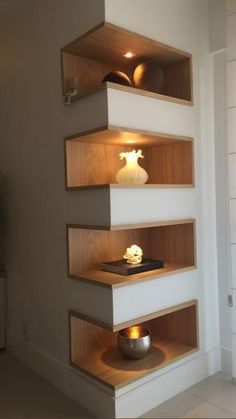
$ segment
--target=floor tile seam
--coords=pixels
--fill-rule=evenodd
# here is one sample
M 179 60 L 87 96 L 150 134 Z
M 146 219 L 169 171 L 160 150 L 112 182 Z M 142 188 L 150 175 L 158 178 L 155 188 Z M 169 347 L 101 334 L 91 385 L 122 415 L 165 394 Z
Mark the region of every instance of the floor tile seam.
M 225 411 L 227 413 L 229 413 L 235 416 L 236 418 L 236 412 L 233 411 L 229 409 L 225 409 L 225 408 L 213 402 L 208 399 L 198 395 L 194 393 L 190 390 L 187 390 L 185 391 L 204 401 L 205 402 L 207 402 L 213 406 Z

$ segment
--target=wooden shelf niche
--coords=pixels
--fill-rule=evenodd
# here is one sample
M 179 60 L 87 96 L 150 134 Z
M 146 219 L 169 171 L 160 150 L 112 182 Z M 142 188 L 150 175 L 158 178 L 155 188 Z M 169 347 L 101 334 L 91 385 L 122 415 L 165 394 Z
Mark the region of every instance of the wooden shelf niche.
M 78 87 L 79 93 L 72 98 L 73 101 L 89 94 L 101 88 L 111 87 L 115 89 L 180 103 L 190 105 L 192 104 L 192 55 L 179 50 L 106 22 L 102 23 L 69 44 L 62 48 L 62 67 L 63 89 L 64 95 L 71 89 L 72 79 L 78 78 Z M 147 61 L 151 61 L 162 68 L 162 76 L 164 80 L 161 93 L 157 93 L 156 84 L 157 74 L 157 70 L 148 75 L 148 81 L 152 80 L 145 89 L 134 87 L 133 75 L 134 71 L 138 64 Z M 102 83 L 104 77 L 112 71 L 119 71 L 123 72 L 130 78 L 131 86 L 127 86 L 110 82 L 110 81 Z M 131 59 L 124 56 L 128 52 L 132 52 L 134 55 Z
M 114 327 L 111 331 L 97 324 L 91 319 L 85 318 L 76 312 L 70 311 L 70 360 L 72 365 L 101 383 L 104 384 L 114 391 L 126 385 L 168 365 L 198 350 L 198 309 L 197 300 L 193 300 L 134 320 Z M 152 343 L 150 351 L 143 359 L 135 360 L 126 359 L 119 351 L 116 344 L 117 336 L 117 331 L 133 325 L 142 325 L 151 330 Z
M 194 172 L 193 139 L 189 137 L 178 136 L 112 126 L 105 126 L 65 138 L 66 187 L 68 190 L 84 188 L 115 187 L 140 187 L 144 188 L 153 187 L 194 187 Z M 123 151 L 129 151 L 140 148 L 145 158 L 139 160 L 139 164 L 148 172 L 149 176 L 147 184 L 143 185 L 119 185 L 116 181 L 116 174 L 125 164 L 119 157 L 119 153 Z
M 195 268 L 195 222 L 192 218 L 187 220 L 182 220 L 141 224 L 117 226 L 110 227 L 104 226 L 94 226 L 72 225 L 67 225 L 68 253 L 68 274 L 71 278 L 111 288 L 116 288 L 136 283 L 148 279 L 160 277 Z M 165 265 L 164 268 L 151 271 L 125 276 L 108 272 L 102 271 L 100 267 L 101 263 L 116 260 L 122 259 L 126 248 L 131 246 L 132 244 L 136 244 L 142 248 L 144 257 L 163 260 Z

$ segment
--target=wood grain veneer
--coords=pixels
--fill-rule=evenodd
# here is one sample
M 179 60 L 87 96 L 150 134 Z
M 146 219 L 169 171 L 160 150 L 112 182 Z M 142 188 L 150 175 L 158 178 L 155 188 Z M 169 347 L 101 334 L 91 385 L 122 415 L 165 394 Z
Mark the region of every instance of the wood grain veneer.
M 70 326 L 71 348 L 70 357 L 71 364 L 86 374 L 109 387 L 114 391 L 177 360 L 190 354 L 198 350 L 198 316 L 197 301 L 194 300 L 169 308 L 142 318 L 136 319 L 126 324 L 118 325 L 115 333 L 79 317 L 80 315 L 70 311 Z M 117 348 L 116 343 L 117 335 L 117 331 L 132 324 L 141 324 L 150 329 L 152 338 L 152 346 L 150 351 L 145 358 L 138 360 L 131 360 L 124 358 Z
M 77 318 L 93 324 L 111 331 L 116 332 L 123 329 L 134 325 L 146 323 L 151 320 L 156 319 L 163 316 L 163 317 L 174 312 L 195 306 L 198 307 L 198 300 L 194 299 L 185 302 L 156 311 L 122 323 L 114 325 L 115 324 L 109 324 L 83 314 L 77 311 L 73 310 L 69 310 L 69 320 L 75 317 Z M 198 317 L 197 320 L 198 322 Z
M 71 189 L 109 185 L 116 185 L 116 173 L 126 164 L 119 159 L 119 153 L 123 151 L 130 151 L 135 148 L 141 148 L 145 159 L 139 160 L 139 164 L 146 169 L 149 175 L 148 183 L 138 187 L 151 187 L 148 185 L 170 185 L 174 186 L 190 187 L 194 186 L 193 143 L 192 138 L 158 133 L 112 126 L 108 126 L 85 132 L 65 138 L 65 154 L 66 188 Z
M 62 48 L 62 69 L 63 89 L 64 93 L 70 89 L 71 80 L 77 76 L 79 83 L 79 95 L 76 99 L 90 93 L 100 87 L 102 87 L 102 81 L 105 75 L 110 72 L 116 70 L 125 72 L 133 83 L 133 73 L 136 66 L 144 60 L 150 60 L 150 59 L 162 67 L 165 77 L 164 90 L 162 94 L 151 91 L 146 91 L 132 87 L 119 85 L 112 83 L 105 84 L 105 87 L 110 87 L 139 94 L 176 101 L 180 103 L 192 104 L 192 67 L 191 54 L 179 50 L 106 22 L 102 23 L 69 44 Z M 128 59 L 123 56 L 127 51 L 132 51 L 135 55 L 132 59 Z
M 92 283 L 96 285 L 112 288 L 122 287 L 128 284 L 133 284 L 144 280 L 168 275 L 194 268 L 196 266 L 195 247 L 195 221 L 190 219 L 185 221 L 181 220 L 175 222 L 167 221 L 162 225 L 148 224 L 132 226 L 119 226 L 122 228 L 110 231 L 99 226 L 99 229 L 94 229 L 88 226 L 84 229 L 73 225 L 67 227 L 68 250 L 68 274 L 71 278 Z M 144 256 L 147 257 L 164 260 L 165 267 L 160 269 L 128 276 L 124 276 L 107 272 L 101 270 L 100 267 L 103 262 L 122 259 L 124 252 L 131 244 L 136 244 L 142 248 Z
M 119 230 L 135 229 L 150 228 L 155 227 L 166 226 L 182 224 L 190 224 L 195 222 L 196 221 L 192 218 L 187 218 L 189 219 L 182 219 L 170 220 L 158 221 L 150 222 L 122 224 L 118 225 L 98 225 L 92 224 L 94 225 L 78 224 L 68 224 L 67 227 L 70 228 L 90 229 L 95 230 L 100 230 L 115 231 Z
M 128 276 L 124 276 L 95 269 L 82 272 L 69 274 L 69 277 L 76 280 L 83 281 L 90 283 L 94 285 L 107 287 L 113 289 L 123 287 L 121 286 L 136 284 L 145 280 L 155 279 L 191 270 L 196 268 L 195 264 L 190 266 L 187 265 L 166 263 L 164 268 L 159 269 L 141 273 L 135 274 Z

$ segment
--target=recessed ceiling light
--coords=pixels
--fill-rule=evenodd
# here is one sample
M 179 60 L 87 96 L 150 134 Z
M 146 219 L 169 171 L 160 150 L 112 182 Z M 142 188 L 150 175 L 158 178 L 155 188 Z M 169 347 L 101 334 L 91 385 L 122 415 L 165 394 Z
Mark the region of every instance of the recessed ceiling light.
M 127 58 L 131 58 L 136 55 L 137 54 L 135 54 L 131 52 L 128 52 L 123 55 L 123 56 Z

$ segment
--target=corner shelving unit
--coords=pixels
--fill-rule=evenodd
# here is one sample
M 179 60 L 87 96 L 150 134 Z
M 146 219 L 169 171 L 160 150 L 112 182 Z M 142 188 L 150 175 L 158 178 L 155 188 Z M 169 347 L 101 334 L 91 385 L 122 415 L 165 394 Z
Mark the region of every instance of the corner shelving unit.
M 145 376 L 197 351 L 198 349 L 198 325 L 197 300 L 192 300 L 131 321 L 116 326 L 109 330 L 102 325 L 94 323 L 93 319 L 86 318 L 78 312 L 70 311 L 69 315 L 70 325 L 70 364 L 92 378 L 110 388 L 113 392 Z M 142 325 L 151 329 L 152 339 L 152 348 L 145 358 L 138 360 L 130 360 L 123 357 L 116 346 L 117 332 L 132 325 Z
M 156 278 L 196 268 L 195 243 L 195 222 L 192 218 L 185 220 L 175 220 L 163 222 L 115 226 L 101 226 L 67 225 L 67 231 L 68 253 L 68 273 L 71 278 L 111 288 L 116 288 L 137 283 L 147 279 Z M 122 259 L 124 250 L 134 242 L 143 249 L 145 257 L 156 259 L 160 259 L 164 261 L 164 268 L 156 270 L 125 276 L 108 272 L 102 271 L 100 267 L 101 263 L 109 261 Z
M 72 99 L 76 100 L 97 90 L 103 88 L 111 88 L 123 91 L 170 101 L 187 105 L 192 105 L 192 55 L 179 50 L 106 22 L 103 22 L 62 49 L 63 89 L 64 96 L 70 88 L 72 79 L 78 78 L 79 94 Z M 102 83 L 104 76 L 111 71 L 116 70 L 124 72 L 132 79 L 135 67 L 143 60 L 151 60 L 157 64 L 162 68 L 164 75 L 164 87 L 162 93 L 158 93 L 152 90 L 144 90 L 131 86 L 126 86 L 110 82 Z M 130 50 L 134 55 L 132 59 L 123 56 Z
M 105 126 L 68 137 L 65 140 L 66 187 L 68 190 L 84 188 L 92 188 L 111 187 L 115 188 L 140 187 L 144 188 L 155 187 L 194 187 L 193 146 L 193 140 L 191 137 L 179 136 L 148 131 L 137 130 L 114 126 Z M 119 153 L 123 151 L 130 151 L 136 147 L 142 148 L 144 158 L 141 163 L 149 175 L 148 183 L 143 185 L 121 185 L 117 184 L 115 177 L 119 169 L 124 165 L 119 158 Z
M 157 215 L 158 221 L 134 224 L 116 225 L 94 225 L 66 224 L 67 236 L 68 276 L 79 281 L 79 289 L 88 302 L 78 309 L 69 311 L 70 343 L 70 364 L 84 374 L 85 389 L 90 381 L 92 393 L 98 391 L 97 381 L 102 385 L 98 389 L 109 395 L 108 404 L 114 404 L 116 413 L 116 391 L 172 363 L 193 353 L 199 349 L 198 327 L 198 302 L 185 294 L 182 304 L 175 305 L 180 299 L 171 296 L 167 303 L 169 307 L 159 310 L 166 305 L 155 298 L 160 291 L 158 278 L 164 278 L 163 289 L 168 290 L 168 276 L 196 268 L 196 232 L 194 218 L 163 220 Z M 98 90 L 111 88 L 160 100 L 174 102 L 180 106 L 193 104 L 192 79 L 192 55 L 106 22 L 104 22 L 61 49 L 63 94 L 67 105 Z M 109 111 L 104 125 L 65 137 L 65 185 L 68 192 L 101 188 L 121 188 L 113 194 L 123 194 L 122 189 L 133 188 L 190 188 L 194 188 L 194 139 L 190 137 L 109 124 Z M 127 247 L 134 243 L 142 248 L 144 257 L 164 260 L 164 268 L 127 276 L 102 271 L 101 263 L 121 259 Z M 143 325 L 151 330 L 152 342 L 150 351 L 142 360 L 131 360 L 123 358 L 116 345 L 117 331 L 133 325 Z M 144 157 L 141 164 L 150 177 L 145 185 L 119 185 L 116 181 L 116 174 L 123 165 L 119 158 L 119 153 L 141 148 Z M 149 62 L 156 64 L 161 70 L 163 77 L 163 85 L 160 92 L 155 86 L 156 71 L 150 73 L 152 83 L 142 88 L 135 86 L 133 74 L 138 64 Z M 113 71 L 123 71 L 130 79 L 132 85 L 126 86 L 112 82 L 103 82 L 104 76 Z M 76 80 L 76 90 L 71 89 Z M 138 317 L 149 310 L 153 312 Z M 130 50 L 132 57 L 126 58 Z M 80 385 L 84 385 L 80 374 Z M 147 198 L 151 192 L 145 191 Z M 101 412 L 100 401 L 97 405 Z M 103 388 L 109 389 L 108 394 Z

